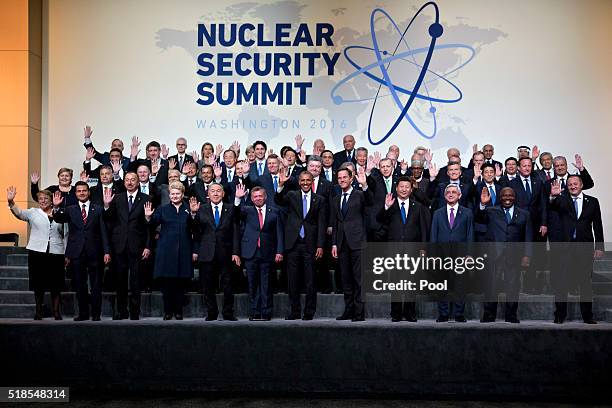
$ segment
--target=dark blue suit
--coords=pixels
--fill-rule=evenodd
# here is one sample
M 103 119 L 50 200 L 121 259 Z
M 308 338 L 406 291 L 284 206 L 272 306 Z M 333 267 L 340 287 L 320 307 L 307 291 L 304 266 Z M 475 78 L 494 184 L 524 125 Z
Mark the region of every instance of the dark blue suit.
M 447 214 L 447 204 L 445 203 L 442 207 L 433 212 L 430 240 L 433 243 L 464 243 L 473 242 L 474 238 L 473 219 L 473 213 L 469 208 L 459 205 L 457 209 L 454 222 L 451 229 Z M 455 318 L 459 317 L 464 315 L 465 303 L 460 300 L 453 301 L 453 309 Z M 438 310 L 440 317 L 448 318 L 449 314 L 449 302 L 445 301 L 438 302 Z M 453 246 L 444 245 L 438 247 L 447 255 L 448 250 L 452 256 Z M 457 285 L 461 285 L 462 281 L 458 275 L 453 280 Z M 462 286 L 456 286 L 456 291 L 460 293 L 463 289 Z
M 74 285 L 77 290 L 77 296 L 79 307 L 79 316 L 89 318 L 89 300 L 87 282 L 88 274 L 91 285 L 91 294 L 92 316 L 99 317 L 101 313 L 103 265 L 103 255 L 111 253 L 107 229 L 103 217 L 104 211 L 102 207 L 98 206 L 90 201 L 88 214 L 84 224 L 82 217 L 82 204 L 69 206 L 64 209 L 59 209 L 54 215 L 54 221 L 61 223 L 68 223 L 69 227 L 68 239 L 65 256 L 70 258 L 74 273 Z
M 273 299 L 270 283 L 270 272 L 274 273 L 275 255 L 284 253 L 284 235 L 282 218 L 279 209 L 266 204 L 263 227 L 260 229 L 258 208 L 253 206 L 241 206 L 240 210 L 243 227 L 243 233 L 241 243 L 241 254 L 245 260 L 245 264 L 249 285 L 249 291 L 251 311 L 251 318 L 259 315 L 263 318 L 271 318 L 272 313 Z
M 484 242 L 487 229 L 486 225 L 479 223 L 476 221 L 474 225 L 475 239 L 476 242 Z M 480 195 L 482 191 L 483 187 L 487 187 L 487 184 L 483 181 L 479 181 L 476 185 L 474 196 L 474 216 L 479 207 Z M 485 207 L 491 207 L 499 204 L 501 190 L 503 187 L 496 182 L 493 183 L 494 187 L 495 197 L 491 196 L 491 201 Z

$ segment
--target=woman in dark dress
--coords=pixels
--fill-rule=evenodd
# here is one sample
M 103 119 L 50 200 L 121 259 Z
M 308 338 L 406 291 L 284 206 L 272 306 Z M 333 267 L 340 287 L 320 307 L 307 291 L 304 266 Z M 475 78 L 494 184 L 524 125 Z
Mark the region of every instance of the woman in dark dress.
M 50 291 L 55 320 L 62 320 L 60 309 L 60 294 L 64 286 L 64 256 L 66 239 L 63 224 L 56 223 L 53 219 L 52 210 L 52 194 L 47 190 L 38 191 L 37 199 L 40 208 L 19 209 L 14 201 L 16 194 L 16 188 L 12 186 L 7 189 L 7 196 L 8 206 L 16 218 L 28 222 L 30 229 L 30 235 L 27 247 L 28 255 L 29 290 L 34 291 L 36 305 L 35 320 L 42 320 L 43 301 L 45 291 Z
M 68 168 L 61 168 L 58 172 L 58 184 L 48 186 L 45 190 L 50 191 L 53 195 L 56 191 L 60 191 L 64 199 L 62 203 L 63 207 L 66 207 L 72 205 L 76 205 L 78 201 L 75 194 L 75 190 L 72 185 L 73 175 L 73 170 Z M 40 175 L 35 171 L 31 176 L 31 195 L 34 200 L 38 200 L 37 195 L 40 190 L 39 189 L 38 183 L 40 179 Z
M 159 279 L 164 302 L 164 320 L 171 320 L 173 316 L 178 320 L 183 320 L 183 297 L 188 284 L 193 276 L 193 270 L 192 266 L 194 249 L 192 238 L 192 226 L 193 222 L 188 204 L 184 203 L 184 185 L 180 182 L 175 181 L 169 184 L 170 203 L 153 210 L 150 201 L 145 206 L 145 217 L 153 228 L 160 226 L 159 237 L 155 262 L 154 278 Z

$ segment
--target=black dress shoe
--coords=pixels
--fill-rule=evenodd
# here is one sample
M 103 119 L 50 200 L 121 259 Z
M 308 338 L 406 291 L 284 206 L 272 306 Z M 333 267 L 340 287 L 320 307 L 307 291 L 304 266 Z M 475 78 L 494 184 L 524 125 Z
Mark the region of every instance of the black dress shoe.
M 480 322 L 483 323 L 488 323 L 495 322 L 495 317 L 489 315 L 485 315 L 481 318 Z
M 591 318 L 592 319 L 588 319 L 584 320 L 584 323 L 587 324 L 597 324 L 597 320 L 596 322 L 595 320 Z
M 405 315 L 405 320 L 409 322 L 417 322 L 417 320 L 416 316 L 412 315 L 407 315 L 406 317 Z
M 172 320 L 172 316 L 173 318 L 172 314 L 165 314 L 163 318 L 163 320 Z
M 175 319 L 178 320 L 183 320 L 183 315 L 179 313 L 176 313 L 175 315 Z
M 462 315 L 458 316 L 455 316 L 455 322 L 458 322 L 463 323 L 467 322 L 467 319 Z
M 365 321 L 365 317 L 363 316 L 356 316 L 351 319 L 352 322 L 360 322 Z
M 115 314 L 114 316 L 113 314 L 112 320 L 123 320 L 123 317 L 119 314 Z
M 261 316 L 260 314 L 257 314 L 249 316 L 249 321 L 257 321 L 261 320 Z
M 41 320 L 43 319 L 42 315 L 38 314 L 35 314 L 34 319 L 35 320 Z
M 62 314 L 54 314 L 54 319 L 57 320 L 63 320 L 62 316 L 60 315 Z
M 505 322 L 518 324 L 521 321 L 516 317 L 507 317 L 505 320 Z
M 262 316 L 260 320 L 263 321 L 271 321 L 271 316 Z
M 79 315 L 79 316 L 74 317 L 74 321 L 84 321 L 89 320 L 89 316 L 86 316 L 82 315 L 84 316 Z
M 439 316 L 436 320 L 436 322 L 440 323 L 443 322 L 448 322 L 449 318 L 448 316 Z
M 346 320 L 350 320 L 352 319 L 352 315 L 347 313 L 343 313 L 343 314 L 337 317 L 336 316 L 336 320 L 341 321 Z
M 205 321 L 214 321 L 218 320 L 218 316 L 216 315 L 207 315 L 207 318 L 206 316 Z
M 556 316 L 555 315 L 554 322 L 556 324 L 563 324 L 565 320 L 565 318 L 564 317 Z
M 302 317 L 298 314 L 290 314 L 285 317 L 285 320 L 298 320 Z
M 139 315 L 130 315 L 129 319 L 132 320 L 139 320 Z
M 101 321 L 101 317 L 98 315 L 94 316 L 92 316 L 92 321 Z
M 304 314 L 302 318 L 302 320 L 308 321 L 313 320 L 314 316 L 315 315 L 309 314 Z
M 238 319 L 233 315 L 224 315 L 223 318 L 223 320 L 228 321 L 237 321 Z
M 393 322 L 401 322 L 402 320 L 402 318 L 400 317 L 392 317 L 391 320 Z

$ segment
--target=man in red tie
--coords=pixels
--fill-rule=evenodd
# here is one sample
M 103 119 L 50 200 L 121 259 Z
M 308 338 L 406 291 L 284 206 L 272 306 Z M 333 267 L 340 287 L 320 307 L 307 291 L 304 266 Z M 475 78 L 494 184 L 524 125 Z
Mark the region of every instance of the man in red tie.
M 272 314 L 273 298 L 270 283 L 270 273 L 274 272 L 274 264 L 283 262 L 284 240 L 283 222 L 278 208 L 267 205 L 266 200 L 266 191 L 263 187 L 255 186 L 251 192 L 251 200 L 254 206 L 240 206 L 241 219 L 244 232 L 241 241 L 241 253 L 244 258 L 249 287 L 250 311 L 249 320 L 271 320 Z M 234 205 L 240 205 L 240 199 L 236 197 Z

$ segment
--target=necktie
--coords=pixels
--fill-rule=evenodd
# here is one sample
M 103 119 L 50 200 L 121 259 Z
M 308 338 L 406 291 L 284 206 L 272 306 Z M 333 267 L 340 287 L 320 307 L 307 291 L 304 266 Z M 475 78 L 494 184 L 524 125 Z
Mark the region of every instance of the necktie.
M 148 194 L 147 190 L 147 186 L 148 185 L 145 184 L 141 185 L 141 192 L 145 194 Z
M 561 181 L 561 186 L 562 190 L 565 190 L 566 188 L 565 178 L 562 178 Z
M 215 226 L 217 227 L 219 226 L 220 218 L 219 210 L 217 205 L 215 205 L 214 210 L 215 210 L 214 213 Z M 261 222 L 260 223 L 261 225 Z
M 183 160 L 184 160 L 182 156 L 179 156 L 179 171 L 182 171 L 183 165 Z
M 108 193 L 109 187 L 104 187 L 104 195 L 105 197 Z
M 347 161 L 351 161 L 352 160 L 351 153 L 352 152 L 347 151 Z
M 311 189 L 313 193 L 316 193 L 315 188 L 316 190 L 316 184 L 314 180 L 314 178 L 312 184 Z
M 308 204 L 307 197 L 308 197 L 305 193 L 303 196 L 302 208 L 303 206 L 303 219 L 305 219 L 307 214 L 308 208 Z M 305 232 L 304 227 L 302 224 L 299 234 L 301 238 L 304 238 L 305 236 Z
M 275 192 L 279 191 L 278 190 L 278 176 L 275 175 L 273 178 L 273 187 Z
M 546 170 L 546 180 L 550 180 L 551 179 L 550 170 Z
M 263 227 L 264 222 L 262 208 L 258 208 L 258 214 L 260 230 L 261 231 Z M 257 246 L 260 247 L 260 239 L 258 236 Z
M 449 224 L 451 229 L 453 228 L 455 220 L 454 208 L 450 208 Z
M 326 169 L 325 172 L 325 176 L 328 181 L 332 181 L 331 180 L 329 172 L 329 169 Z
M 389 178 L 385 179 L 385 181 L 387 193 L 390 193 L 391 191 L 391 182 Z
M 261 161 L 258 165 L 258 175 L 260 175 L 260 177 L 263 173 L 263 164 Z
M 403 224 L 407 224 L 406 223 L 407 216 L 405 206 L 405 202 L 402 202 L 401 205 L 401 212 L 402 220 Z
M 525 189 L 529 200 L 531 200 L 532 194 L 530 186 L 529 179 L 525 178 L 524 181 L 525 185 Z
M 128 211 L 131 212 L 133 204 L 133 196 L 131 195 L 129 195 L 128 200 Z
M 84 204 L 82 204 L 82 213 L 81 211 L 82 219 L 83 223 L 85 224 L 87 220 L 86 205 Z
M 495 205 L 496 201 L 496 197 L 495 188 L 494 190 L 493 186 L 489 186 L 489 191 L 491 198 L 491 205 Z
M 574 197 L 573 200 L 574 207 L 576 214 L 576 219 L 577 221 L 579 217 L 578 198 L 578 197 Z M 576 239 L 576 228 L 574 228 L 573 233 L 573 239 Z
M 345 217 L 346 217 L 348 210 L 347 199 L 348 193 L 344 192 L 346 193 L 343 193 L 343 199 L 341 205 L 341 212 L 344 218 Z
M 509 224 L 511 223 L 511 219 L 510 210 L 511 209 L 508 208 L 504 209 L 505 213 L 505 216 L 507 224 Z
M 228 182 L 230 182 L 231 183 L 233 179 L 232 170 L 230 169 L 227 170 L 227 174 Z

